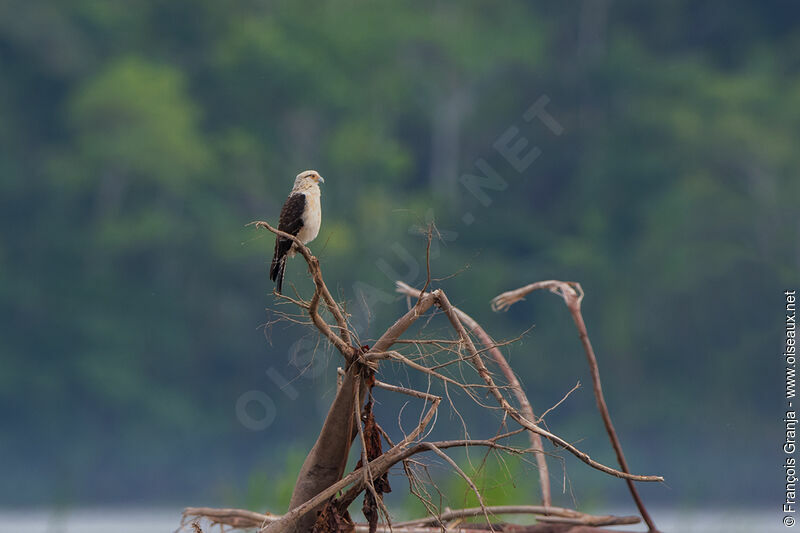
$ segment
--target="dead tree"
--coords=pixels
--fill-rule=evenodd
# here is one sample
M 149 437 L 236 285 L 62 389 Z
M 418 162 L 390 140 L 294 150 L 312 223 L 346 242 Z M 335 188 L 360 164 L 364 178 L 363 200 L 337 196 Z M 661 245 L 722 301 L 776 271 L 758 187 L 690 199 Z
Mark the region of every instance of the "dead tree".
M 573 533 L 602 532 L 598 527 L 638 523 L 639 516 L 598 516 L 552 505 L 543 439 L 570 453 L 590 467 L 625 480 L 650 531 L 657 531 L 636 491 L 634 482 L 662 482 L 662 476 L 630 474 L 603 398 L 597 364 L 580 311 L 581 285 L 554 281 L 542 282 L 500 295 L 491 302 L 495 310 L 505 309 L 535 289 L 546 288 L 561 295 L 572 313 L 589 360 L 597 402 L 622 469 L 601 464 L 563 438 L 540 426 L 547 411 L 537 418 L 517 378 L 497 344 L 473 318 L 451 304 L 443 289 L 430 290 L 430 266 L 428 253 L 428 279 L 420 291 L 398 281 L 397 290 L 409 298 L 409 308 L 370 346 L 360 346 L 343 307 L 333 298 L 324 281 L 318 259 L 299 240 L 261 221 L 252 224 L 292 241 L 307 264 L 315 289 L 310 298 L 279 296 L 299 308 L 303 316 L 342 356 L 337 391 L 321 430 L 298 475 L 287 513 L 278 516 L 237 509 L 187 508 L 180 526 L 193 525 L 200 519 L 231 528 L 252 528 L 262 533 L 394 531 L 400 533 L 503 531 L 550 533 Z M 494 506 L 487 502 L 474 482 L 448 454 L 447 450 L 473 447 L 504 454 L 532 455 L 538 464 L 542 505 Z M 401 365 L 441 384 L 451 408 L 455 409 L 448 391 L 457 389 L 483 408 L 498 411 L 504 431 L 487 438 L 465 438 L 434 441 L 427 438 L 444 397 L 376 379 L 381 363 Z M 480 506 L 467 509 L 441 510 L 426 495 L 413 469 L 418 454 L 430 454 L 444 461 L 468 484 Z M 422 401 L 419 423 L 398 442 L 393 442 L 374 417 L 372 397 L 374 387 Z M 390 490 L 386 473 L 397 464 L 403 468 L 411 490 L 429 510 L 427 517 L 393 524 L 382 495 Z M 453 335 L 449 338 L 401 338 L 421 317 L 430 315 L 432 309 L 443 316 Z M 524 514 L 536 517 L 536 526 L 518 526 L 500 522 L 497 515 Z M 363 493 L 365 524 L 354 523 L 347 512 L 350 505 Z M 360 449 L 360 460 L 352 472 L 345 474 L 348 452 L 357 438 Z M 461 372 L 456 378 L 447 369 L 461 365 L 471 368 L 479 379 L 472 383 Z M 512 437 L 522 432 L 528 433 L 530 447 L 513 446 Z M 496 365 L 504 382 L 499 382 L 487 363 Z M 428 231 L 428 252 L 432 234 Z M 517 428 L 507 428 L 513 420 Z

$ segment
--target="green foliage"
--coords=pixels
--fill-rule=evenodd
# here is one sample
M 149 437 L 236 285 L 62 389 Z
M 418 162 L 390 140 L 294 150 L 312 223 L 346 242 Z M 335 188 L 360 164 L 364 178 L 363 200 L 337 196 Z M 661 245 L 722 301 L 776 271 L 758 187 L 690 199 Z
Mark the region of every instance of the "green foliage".
M 473 450 L 469 459 L 463 459 L 459 462 L 462 469 L 471 479 L 480 492 L 485 502 L 489 502 L 493 505 L 511 505 L 537 501 L 538 484 L 535 465 L 517 456 L 506 457 L 491 453 L 487 455 Z M 462 477 L 454 474 L 448 474 L 448 481 L 441 489 L 448 499 L 448 505 L 452 508 L 479 507 L 480 504 L 474 491 Z
M 70 125 L 73 129 L 77 156 L 96 166 L 99 172 L 120 172 L 142 180 L 151 180 L 168 191 L 180 192 L 190 185 L 187 180 L 198 175 L 209 162 L 197 125 L 197 109 L 185 92 L 185 82 L 180 71 L 170 67 L 153 65 L 140 58 L 126 57 L 115 61 L 96 76 L 77 88 L 67 105 Z
M 280 465 L 265 463 L 254 469 L 247 481 L 247 489 L 243 498 L 236 498 L 235 504 L 247 509 L 262 509 L 267 510 L 288 508 L 294 486 L 300 469 L 307 453 L 300 447 L 287 450 Z

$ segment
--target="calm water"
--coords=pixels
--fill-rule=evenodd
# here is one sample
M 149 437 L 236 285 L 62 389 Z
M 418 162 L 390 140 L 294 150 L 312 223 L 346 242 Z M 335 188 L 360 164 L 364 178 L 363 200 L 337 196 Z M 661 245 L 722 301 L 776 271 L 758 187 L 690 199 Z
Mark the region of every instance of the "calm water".
M 0 511 L 0 533 L 170 533 L 176 530 L 180 521 L 180 509 L 87 509 L 57 512 L 29 510 L 25 511 L 5 510 Z M 759 509 L 744 511 L 740 509 L 729 511 L 725 510 L 663 511 L 655 510 L 651 511 L 660 529 L 665 533 L 789 533 L 796 528 L 786 528 L 781 524 L 782 515 L 774 511 Z M 623 531 L 637 532 L 645 530 L 640 526 L 617 527 Z M 799 533 L 800 526 L 796 526 Z

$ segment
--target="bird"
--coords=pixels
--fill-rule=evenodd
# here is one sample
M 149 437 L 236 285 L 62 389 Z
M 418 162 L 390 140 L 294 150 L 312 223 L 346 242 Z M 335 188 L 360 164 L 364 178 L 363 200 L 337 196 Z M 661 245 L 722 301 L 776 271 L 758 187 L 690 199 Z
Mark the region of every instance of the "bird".
M 292 189 L 281 210 L 279 218 L 278 230 L 293 235 L 303 244 L 307 244 L 315 239 L 318 235 L 321 223 L 321 191 L 319 185 L 325 181 L 316 170 L 306 170 L 297 175 Z M 276 282 L 276 294 L 281 294 L 287 257 L 295 256 L 295 243 L 291 240 L 280 236 L 276 236 L 275 248 L 270 270 L 270 280 Z

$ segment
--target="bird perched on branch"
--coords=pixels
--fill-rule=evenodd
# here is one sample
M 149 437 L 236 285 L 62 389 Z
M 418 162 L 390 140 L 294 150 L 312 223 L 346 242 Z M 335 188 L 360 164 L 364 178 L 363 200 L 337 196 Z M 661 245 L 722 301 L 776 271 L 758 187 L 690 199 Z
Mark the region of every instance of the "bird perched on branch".
M 278 229 L 294 236 L 304 244 L 311 242 L 318 234 L 321 223 L 321 208 L 319 183 L 324 183 L 324 179 L 315 170 L 307 170 L 297 175 L 292 189 L 280 213 Z M 294 242 L 288 239 L 276 236 L 275 249 L 270 271 L 270 280 L 275 281 L 277 293 L 281 294 L 285 267 L 287 257 L 293 257 L 295 253 Z

